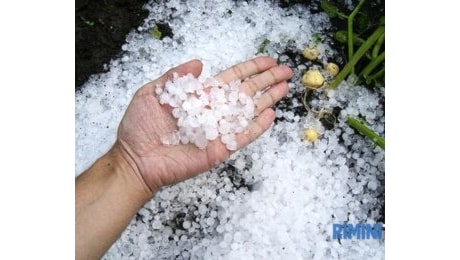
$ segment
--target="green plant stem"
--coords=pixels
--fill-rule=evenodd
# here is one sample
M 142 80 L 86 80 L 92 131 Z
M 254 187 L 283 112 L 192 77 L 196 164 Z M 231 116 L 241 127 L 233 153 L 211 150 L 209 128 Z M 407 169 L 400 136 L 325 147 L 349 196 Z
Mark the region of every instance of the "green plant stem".
M 337 12 L 338 17 L 344 19 L 348 19 L 348 16 L 340 12 Z
M 365 0 L 360 0 L 360 1 L 356 7 L 348 17 L 348 41 L 348 48 L 349 60 L 351 60 L 354 53 L 353 46 L 353 22 L 354 18 L 357 14 L 362 5 L 364 4 Z M 354 73 L 354 64 L 351 68 L 351 72 Z
M 384 75 L 385 71 L 385 68 L 384 67 L 379 70 L 379 71 L 374 74 L 370 76 L 366 79 L 366 83 L 368 84 L 373 80 L 377 79 L 383 75 Z
M 385 33 L 383 33 L 379 38 L 377 41 L 377 42 L 374 46 L 372 53 L 372 58 L 376 58 L 377 57 L 381 47 L 384 42 L 385 37 Z
M 346 31 L 337 31 L 334 36 L 335 39 L 339 42 L 344 44 L 348 44 L 348 32 Z M 364 40 L 358 36 L 356 35 L 353 36 L 353 41 L 354 45 L 358 46 L 362 45 L 363 42 L 364 44 Z
M 377 28 L 374 32 L 361 46 L 346 65 L 342 70 L 336 77 L 334 81 L 330 84 L 329 88 L 333 89 L 337 88 L 341 81 L 345 79 L 347 75 L 351 72 L 352 68 L 360 59 L 372 46 L 375 42 L 380 37 L 383 32 L 384 34 L 385 27 L 382 26 Z
M 376 67 L 385 60 L 385 52 L 382 52 L 381 54 L 374 59 L 362 70 L 361 75 L 365 78 L 369 77 L 368 76 L 373 70 Z
M 369 128 L 356 119 L 351 117 L 347 117 L 346 123 L 370 139 L 376 144 L 380 147 L 385 150 L 385 140 Z

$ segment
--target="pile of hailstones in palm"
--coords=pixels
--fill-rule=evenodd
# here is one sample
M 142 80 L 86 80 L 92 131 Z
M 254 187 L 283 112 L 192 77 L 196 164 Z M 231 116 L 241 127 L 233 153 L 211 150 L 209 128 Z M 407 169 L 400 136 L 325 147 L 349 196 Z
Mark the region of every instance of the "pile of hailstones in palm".
M 384 242 L 380 240 L 332 240 L 332 223 L 375 223 L 381 216 L 381 197 L 384 191 L 384 151 L 344 123 L 347 116 L 360 117 L 378 134 L 384 135 L 384 111 L 380 100 L 384 99 L 384 90 L 372 90 L 359 86 L 352 86 L 345 81 L 335 90 L 328 90 L 327 85 L 338 72 L 339 66 L 325 59 L 325 54 L 312 46 L 306 46 L 302 53 L 309 60 L 316 60 L 320 56 L 324 67 L 311 62 L 301 63 L 285 55 L 279 55 L 278 60 L 291 66 L 294 72 L 287 97 L 275 106 L 276 120 L 270 129 L 254 142 L 241 150 L 237 150 L 235 135 L 244 134 L 256 114 L 254 108 L 261 93 L 250 97 L 238 91 L 241 81 L 235 81 L 225 84 L 212 78 L 195 78 L 191 75 L 180 76 L 176 75 L 162 87 L 157 87 L 155 91 L 162 105 L 172 107 L 172 116 L 177 119 L 177 131 L 163 137 L 164 145 L 192 144 L 204 150 L 211 141 L 220 140 L 228 150 L 235 151 L 226 162 L 196 177 L 161 190 L 138 212 L 122 235 L 105 255 L 105 259 L 267 259 L 351 259 L 364 258 L 383 259 Z M 326 127 L 321 120 L 321 116 L 337 110 L 334 127 Z M 311 96 L 308 103 L 310 113 L 306 113 L 301 94 L 308 90 Z
M 173 145 L 193 143 L 200 149 L 205 149 L 209 142 L 219 138 L 225 144 L 227 149 L 233 151 L 237 149 L 236 134 L 242 133 L 249 125 L 254 116 L 254 109 L 255 103 L 262 92 L 257 92 L 254 99 L 239 91 L 242 82 L 238 80 L 233 81 L 228 84 L 223 83 L 214 78 L 209 78 L 205 80 L 196 78 L 191 74 L 181 77 L 175 73 L 172 80 L 166 82 L 165 87 L 160 86 L 156 87 L 155 91 L 159 98 L 160 104 L 166 104 L 173 108 L 172 114 L 177 120 L 177 131 L 162 137 L 162 142 L 166 145 Z

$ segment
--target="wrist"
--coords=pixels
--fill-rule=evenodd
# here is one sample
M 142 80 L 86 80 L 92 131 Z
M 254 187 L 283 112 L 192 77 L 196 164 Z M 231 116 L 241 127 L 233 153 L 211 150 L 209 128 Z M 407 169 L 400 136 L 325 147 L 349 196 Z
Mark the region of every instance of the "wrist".
M 104 253 L 116 239 L 139 209 L 152 197 L 153 191 L 148 188 L 140 175 L 134 162 L 127 152 L 119 144 L 115 144 L 105 155 L 100 158 L 87 170 L 76 179 L 75 193 L 76 235 L 76 259 L 100 259 Z
M 151 198 L 155 194 L 156 190 L 152 190 L 147 184 L 142 175 L 138 166 L 133 158 L 124 146 L 118 141 L 117 141 L 107 155 L 114 164 L 115 171 L 126 183 L 130 187 L 134 190 L 138 190 L 140 197 L 144 197 L 146 200 Z

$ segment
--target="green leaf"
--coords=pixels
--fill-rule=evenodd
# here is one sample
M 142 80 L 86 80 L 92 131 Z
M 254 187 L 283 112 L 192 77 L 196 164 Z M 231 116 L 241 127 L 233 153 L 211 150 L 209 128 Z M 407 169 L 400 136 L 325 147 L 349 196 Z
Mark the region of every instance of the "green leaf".
M 383 26 L 384 24 L 385 26 L 385 17 L 383 16 L 381 17 L 380 17 L 379 21 L 379 25 Z
M 369 23 L 370 23 L 369 16 L 362 12 L 359 12 L 355 18 L 355 23 L 357 26 L 358 31 L 361 32 L 365 31 L 368 27 Z
M 94 26 L 95 22 L 94 24 L 94 21 L 89 21 L 87 20 L 83 22 L 85 23 L 85 24 L 91 27 Z
M 316 33 L 312 35 L 312 40 L 314 44 L 315 45 L 319 45 L 317 44 L 321 43 L 322 40 L 320 35 Z
M 150 33 L 153 38 L 157 40 L 161 39 L 162 34 L 159 30 L 158 26 L 156 24 L 152 29 L 151 27 Z
M 266 50 L 268 46 L 270 43 L 271 42 L 267 39 L 265 39 L 261 44 L 258 49 L 256 54 L 258 54 L 266 52 Z
M 325 0 L 321 0 L 320 3 L 321 8 L 327 13 L 330 18 L 334 18 L 338 16 L 337 15 L 339 11 L 338 7 L 337 7 L 329 2 L 330 1 Z
M 334 36 L 335 39 L 339 42 L 345 44 L 347 44 L 347 32 L 342 30 L 343 31 L 337 31 Z

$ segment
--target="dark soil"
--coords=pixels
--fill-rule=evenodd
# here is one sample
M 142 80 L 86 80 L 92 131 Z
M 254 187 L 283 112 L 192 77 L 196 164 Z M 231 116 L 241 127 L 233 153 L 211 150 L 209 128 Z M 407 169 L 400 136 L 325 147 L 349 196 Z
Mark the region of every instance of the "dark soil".
M 142 9 L 143 5 L 148 1 L 144 0 L 104 0 L 100 1 L 92 0 L 76 0 L 75 27 L 75 90 L 79 89 L 83 83 L 87 81 L 90 75 L 103 72 L 103 65 L 109 62 L 111 58 L 115 58 L 120 52 L 122 44 L 125 42 L 125 38 L 129 31 L 138 27 L 148 15 L 148 11 Z

